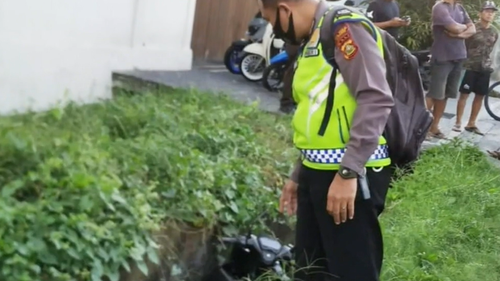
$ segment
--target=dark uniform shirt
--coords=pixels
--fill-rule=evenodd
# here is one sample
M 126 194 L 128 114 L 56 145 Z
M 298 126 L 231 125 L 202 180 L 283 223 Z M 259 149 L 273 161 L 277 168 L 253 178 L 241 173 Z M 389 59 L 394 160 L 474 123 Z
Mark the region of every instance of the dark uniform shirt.
M 491 54 L 494 46 L 498 38 L 498 34 L 496 29 L 491 26 L 487 28 L 483 27 L 481 23 L 476 23 L 476 33 L 467 39 L 465 42 L 467 50 L 467 59 L 464 64 L 464 68 L 468 70 L 477 71 L 492 71 L 492 65 Z
M 364 176 L 364 167 L 378 145 L 379 139 L 383 132 L 391 110 L 394 104 L 392 93 L 386 79 L 386 66 L 384 60 L 375 40 L 373 39 L 372 34 L 359 23 L 346 23 L 348 26 L 352 41 L 358 46 L 356 55 L 351 58 L 346 59 L 343 53 L 338 50 L 335 53 L 335 59 L 345 82 L 357 103 L 357 108 L 353 117 L 353 122 L 350 131 L 350 138 L 346 147 L 346 152 L 342 160 L 341 165 L 350 169 Z M 297 182 L 300 165 L 296 165 L 295 169 L 291 179 Z M 332 40 L 334 40 L 336 32 L 344 25 L 339 25 L 332 35 Z

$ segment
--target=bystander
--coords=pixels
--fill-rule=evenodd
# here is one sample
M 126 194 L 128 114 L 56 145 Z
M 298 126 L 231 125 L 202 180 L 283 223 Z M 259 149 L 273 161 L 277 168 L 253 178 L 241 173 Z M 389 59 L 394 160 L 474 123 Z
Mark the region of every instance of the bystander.
M 410 20 L 405 20 L 400 17 L 400 13 L 399 4 L 394 0 L 375 0 L 370 3 L 367 9 L 366 16 L 378 27 L 385 30 L 397 39 L 399 35 L 399 28 L 410 24 Z
M 457 109 L 456 122 L 452 130 L 459 132 L 461 131 L 461 122 L 466 102 L 470 93 L 474 93 L 475 95 L 472 105 L 471 113 L 467 124 L 464 128 L 465 130 L 476 134 L 483 135 L 476 125 L 476 120 L 482 106 L 484 96 L 488 94 L 490 76 L 493 71 L 492 62 L 490 56 L 494 46 L 498 38 L 498 31 L 490 25 L 494 19 L 497 8 L 494 2 L 486 0 L 479 15 L 479 20 L 475 25 L 476 29 L 476 33 L 465 41 L 467 52 L 467 59 L 464 64 L 466 71 L 461 83 L 460 90 L 460 97 L 457 104 Z
M 463 63 L 467 56 L 465 44 L 465 39 L 475 34 L 476 29 L 464 7 L 455 0 L 444 0 L 436 2 L 432 9 L 432 32 L 434 40 L 431 49 L 431 76 L 429 90 L 426 99 L 428 109 L 432 111 L 434 119 L 428 134 L 428 137 L 444 139 L 445 135 L 439 130 L 439 122 L 444 113 L 446 103 L 448 98 L 456 98 L 461 77 Z

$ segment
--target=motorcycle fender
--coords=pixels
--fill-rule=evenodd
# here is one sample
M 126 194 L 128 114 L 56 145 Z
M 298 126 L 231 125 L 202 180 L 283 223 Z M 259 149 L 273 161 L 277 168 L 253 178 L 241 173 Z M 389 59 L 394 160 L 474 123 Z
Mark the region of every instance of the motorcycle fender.
M 284 63 L 288 61 L 288 54 L 284 51 L 271 58 L 270 63 L 271 64 Z
M 241 39 L 243 40 L 238 40 L 233 42 L 232 45 L 233 46 L 238 48 L 242 48 L 250 44 L 251 42 L 249 40 L 245 40 Z
M 262 43 L 253 43 L 248 45 L 242 50 L 246 53 L 254 54 L 259 55 L 265 58 L 266 56 L 266 51 Z
M 273 47 L 277 49 L 282 49 L 284 46 L 284 41 L 280 39 L 274 39 L 273 42 Z

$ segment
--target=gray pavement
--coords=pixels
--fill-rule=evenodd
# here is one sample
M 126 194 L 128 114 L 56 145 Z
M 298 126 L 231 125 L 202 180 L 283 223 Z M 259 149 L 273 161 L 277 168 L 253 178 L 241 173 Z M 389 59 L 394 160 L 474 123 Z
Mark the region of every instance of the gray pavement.
M 475 144 L 483 151 L 492 150 L 496 150 L 500 148 L 500 122 L 496 121 L 490 117 L 484 108 L 481 111 L 478 117 L 477 126 L 485 135 L 481 136 L 469 132 L 463 131 L 460 133 L 452 131 L 452 128 L 456 121 L 456 115 L 455 117 L 457 103 L 457 99 L 449 99 L 447 105 L 445 112 L 454 116 L 449 119 L 443 118 L 440 124 L 441 125 L 441 129 L 448 139 L 458 137 L 468 142 Z M 467 123 L 471 110 L 471 106 L 473 95 L 469 99 L 465 109 L 464 115 L 461 121 L 463 127 Z M 490 105 L 500 116 L 500 99 L 496 98 L 490 98 Z M 428 142 L 426 141 L 423 145 L 427 147 L 448 142 L 446 140 L 432 140 Z
M 272 112 L 278 112 L 279 102 L 279 94 L 270 92 L 263 88 L 262 83 L 253 83 L 245 80 L 242 76 L 229 73 L 222 64 L 204 64 L 202 65 L 195 65 L 191 71 L 134 71 L 118 72 L 118 74 L 123 74 L 135 77 L 150 82 L 169 86 L 177 88 L 194 88 L 209 92 L 223 92 L 233 97 L 237 100 L 248 103 L 258 101 L 261 109 Z M 458 137 L 479 146 L 483 151 L 490 150 L 495 150 L 500 148 L 500 122 L 494 121 L 483 108 L 479 116 L 477 126 L 487 135 L 483 136 L 478 136 L 468 132 L 457 133 L 452 131 L 452 127 L 455 122 L 456 106 L 456 100 L 449 100 L 445 111 L 445 115 L 441 122 L 441 130 L 450 138 Z M 462 124 L 466 124 L 470 113 L 472 96 L 467 104 L 462 122 Z M 425 148 L 446 142 L 446 140 L 432 140 L 424 143 Z M 498 113 L 500 111 L 500 99 L 492 99 L 491 103 Z
M 114 72 L 132 76 L 151 82 L 155 82 L 176 88 L 195 88 L 207 92 L 213 92 L 218 93 L 223 92 L 231 96 L 240 101 L 249 103 L 258 101 L 261 108 L 266 111 L 277 112 L 279 107 L 279 93 L 270 92 L 265 89 L 260 82 L 250 82 L 244 79 L 243 76 L 229 73 L 223 64 L 205 64 L 201 65 L 195 65 L 191 71 L 138 71 L 140 70 Z

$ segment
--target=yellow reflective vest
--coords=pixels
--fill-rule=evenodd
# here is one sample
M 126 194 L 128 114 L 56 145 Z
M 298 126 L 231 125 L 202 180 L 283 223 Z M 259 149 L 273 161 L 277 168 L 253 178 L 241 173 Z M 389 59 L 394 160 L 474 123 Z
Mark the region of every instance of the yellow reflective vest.
M 353 117 L 357 104 L 344 81 L 342 75 L 337 71 L 333 100 L 333 107 L 328 122 L 328 126 L 322 135 L 319 133 L 325 112 L 329 90 L 331 76 L 334 69 L 328 61 L 324 59 L 320 33 L 326 13 L 319 21 L 310 39 L 305 45 L 298 58 L 292 86 L 294 99 L 298 105 L 294 115 L 292 123 L 294 130 L 294 144 L 301 152 L 304 166 L 320 170 L 337 170 L 345 153 Z M 382 167 L 391 164 L 385 138 L 381 136 L 379 140 L 379 145 L 370 158 L 366 165 L 368 167 Z M 377 39 L 377 43 L 383 55 L 383 45 L 382 38 L 377 28 L 365 17 L 355 13 L 351 14 L 342 15 L 335 18 L 336 23 L 344 20 L 361 22 Z

